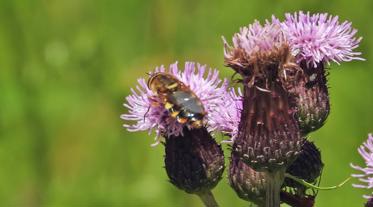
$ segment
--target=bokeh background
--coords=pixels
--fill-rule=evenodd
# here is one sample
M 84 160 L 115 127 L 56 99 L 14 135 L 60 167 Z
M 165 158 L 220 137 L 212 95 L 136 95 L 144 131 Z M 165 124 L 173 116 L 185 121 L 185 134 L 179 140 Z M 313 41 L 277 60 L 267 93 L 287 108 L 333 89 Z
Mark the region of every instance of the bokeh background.
M 332 63 L 330 73 L 331 114 L 325 126 L 310 137 L 321 149 L 325 165 L 321 185 L 326 186 L 338 184 L 352 173 L 349 163 L 364 164 L 356 150 L 373 129 L 373 24 L 373 0 L 315 0 L 303 1 L 283 0 L 239 1 L 155 0 L 108 0 L 104 1 L 70 0 L 29 1 L 25 0 L 0 0 L 0 206 L 51 206 L 55 207 L 80 206 L 202 206 L 197 197 L 179 191 L 169 183 L 163 167 L 163 146 L 151 148 L 154 136 L 143 133 L 129 133 L 122 127 L 123 121 L 118 117 L 127 111 L 122 105 L 130 91 L 136 84 L 136 79 L 161 64 L 169 65 L 177 60 L 181 63 L 192 60 L 220 69 L 222 77 L 231 77 L 232 71 L 224 67 L 221 34 L 229 38 L 241 26 L 251 23 L 254 19 L 263 20 L 274 14 L 282 19 L 284 13 L 300 10 L 315 12 L 327 12 L 353 22 L 353 26 L 359 30 L 358 35 L 364 37 L 359 50 L 368 61 L 344 63 L 340 66 Z M 319 192 L 316 206 L 363 206 L 362 194 L 371 192 L 351 188 L 351 182 L 340 189 Z M 221 206 L 247 206 L 246 202 L 239 199 L 227 184 L 227 179 L 223 179 L 214 191 Z

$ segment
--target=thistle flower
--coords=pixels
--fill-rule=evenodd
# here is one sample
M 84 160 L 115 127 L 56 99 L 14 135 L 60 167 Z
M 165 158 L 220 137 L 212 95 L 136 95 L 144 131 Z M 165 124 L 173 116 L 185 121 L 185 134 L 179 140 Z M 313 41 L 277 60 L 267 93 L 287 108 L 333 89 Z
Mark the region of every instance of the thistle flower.
M 210 69 L 206 72 L 206 66 L 197 65 L 197 71 L 194 63 L 186 62 L 184 72 L 179 71 L 176 63 L 170 66 L 169 71 L 165 73 L 165 68 L 162 66 L 156 69 L 147 82 L 142 78 L 138 79 L 139 86 L 136 87 L 137 91 L 131 88 L 133 94 L 126 97 L 128 104 L 123 105 L 129 109 L 129 113 L 121 116 L 122 119 L 136 121 L 134 125 L 123 125 L 130 131 L 137 131 L 148 130 L 149 134 L 154 128 L 157 134 L 157 143 L 160 141 L 159 136 L 165 137 L 165 168 L 171 183 L 180 189 L 188 193 L 192 193 L 198 195 L 205 204 L 209 206 L 217 206 L 216 202 L 210 190 L 215 187 L 220 180 L 224 169 L 224 155 L 220 145 L 217 144 L 208 131 L 206 123 L 210 120 L 210 112 L 222 102 L 221 96 L 226 94 L 227 81 L 221 81 L 218 77 L 218 71 Z M 208 120 L 200 120 L 204 118 Z
M 287 39 L 289 42 L 293 53 L 296 57 L 298 62 L 306 61 L 307 66 L 311 65 L 316 68 L 319 63 L 326 63 L 335 62 L 338 64 L 343 61 L 360 60 L 364 60 L 358 56 L 360 56 L 361 52 L 354 52 L 354 49 L 357 48 L 362 38 L 356 38 L 355 35 L 358 30 L 351 28 L 351 22 L 346 21 L 339 23 L 339 16 L 331 16 L 326 13 L 320 14 L 315 14 L 311 15 L 308 11 L 306 14 L 301 11 L 293 14 L 287 13 L 285 21 L 281 23 L 282 29 L 286 35 Z
M 280 206 L 280 190 L 284 179 L 284 175 L 286 168 L 296 158 L 300 151 L 303 142 L 298 128 L 298 124 L 294 118 L 294 113 L 290 107 L 290 101 L 289 94 L 285 87 L 288 80 L 286 75 L 289 71 L 293 73 L 299 70 L 298 66 L 294 61 L 294 57 L 291 55 L 289 45 L 284 37 L 278 22 L 274 17 L 271 22 L 267 21 L 266 25 L 261 26 L 256 23 L 248 27 L 248 33 L 241 29 L 240 33 L 234 35 L 232 48 L 225 41 L 225 63 L 242 76 L 242 81 L 244 89 L 243 94 L 243 107 L 238 128 L 238 134 L 233 143 L 232 150 L 250 167 L 256 171 L 263 171 L 267 181 L 265 201 L 266 206 Z M 250 41 L 256 37 L 259 41 Z
M 242 108 L 242 93 L 239 87 L 236 94 L 235 89 L 231 88 L 229 92 L 222 96 L 222 104 L 217 105 L 210 113 L 209 126 L 212 131 L 216 131 L 221 132 L 230 137 L 230 139 L 224 142 L 232 143 L 238 134 L 238 126 L 240 119 Z
M 294 95 L 295 99 L 293 108 L 297 111 L 295 115 L 298 121 L 301 132 L 305 135 L 320 128 L 324 123 L 329 115 L 330 107 L 327 82 L 326 78 L 325 63 L 335 62 L 338 64 L 343 61 L 364 60 L 360 57 L 361 53 L 353 51 L 359 46 L 361 39 L 356 37 L 357 30 L 351 27 L 351 23 L 347 21 L 340 23 L 337 16 L 332 16 L 326 13 L 320 14 L 316 14 L 304 13 L 301 11 L 293 14 L 287 13 L 285 21 L 281 23 L 281 28 L 285 35 L 297 63 L 301 66 L 302 72 L 297 74 L 296 79 L 288 89 Z
M 272 16 L 272 21 L 267 20 L 263 27 L 259 21 L 255 20 L 253 24 L 251 24 L 247 27 L 240 28 L 240 32 L 235 34 L 233 37 L 233 47 L 242 49 L 247 55 L 251 55 L 254 53 L 261 51 L 270 51 L 274 45 L 276 46 L 280 46 L 279 43 L 281 43 L 284 37 L 280 29 L 280 21 L 276 17 Z M 224 44 L 226 48 L 225 49 L 225 53 L 227 59 L 227 56 L 231 56 L 230 51 L 230 47 L 223 37 Z
M 234 35 L 233 40 L 233 47 L 228 46 L 225 41 L 225 63 L 232 68 L 243 77 L 244 92 L 243 97 L 243 109 L 241 112 L 240 123 L 238 129 L 238 135 L 233 144 L 233 150 L 239 154 L 249 166 L 258 171 L 266 170 L 273 171 L 278 168 L 284 168 L 295 159 L 300 150 L 302 143 L 297 124 L 290 109 L 288 93 L 284 88 L 284 83 L 288 80 L 283 76 L 289 71 L 294 71 L 299 70 L 290 53 L 289 47 L 281 31 L 278 20 L 273 17 L 272 22 L 266 21 L 266 25 L 262 26 L 257 22 L 247 28 L 241 29 L 240 33 Z
M 136 86 L 136 90 L 132 88 L 131 89 L 132 94 L 126 97 L 127 102 L 123 105 L 128 109 L 128 113 L 121 115 L 121 118 L 128 121 L 133 121 L 136 123 L 123 125 L 127 130 L 132 132 L 137 131 L 148 131 L 149 135 L 153 130 L 156 132 L 156 144 L 158 144 L 161 136 L 177 136 L 182 135 L 183 128 L 185 125 L 178 122 L 175 118 L 171 117 L 161 100 L 160 101 L 148 86 L 147 81 L 143 78 L 138 78 L 138 86 Z M 221 96 L 226 93 L 227 81 L 223 81 L 218 78 L 219 73 L 217 70 L 207 69 L 206 65 L 201 65 L 186 61 L 184 71 L 179 71 L 177 62 L 169 66 L 168 73 L 174 76 L 181 81 L 197 95 L 201 101 L 207 113 L 207 120 L 209 119 L 210 113 L 217 105 L 222 104 Z M 163 65 L 156 68 L 154 72 L 167 72 Z
M 280 48 L 286 40 L 284 35 L 281 29 L 280 21 L 275 17 L 273 15 L 271 21 L 266 20 L 264 25 L 261 25 L 259 21 L 255 21 L 254 23 L 249 25 L 245 27 L 240 28 L 240 32 L 235 34 L 232 39 L 233 46 L 229 45 L 223 36 L 224 48 L 224 55 L 226 64 L 234 69 L 244 68 L 253 63 L 250 62 L 255 53 L 259 53 L 268 52 L 273 50 L 273 48 Z
M 362 183 L 363 184 L 353 184 L 354 187 L 358 188 L 373 189 L 373 175 L 372 177 L 373 171 L 373 136 L 372 134 L 368 134 L 368 138 L 367 139 L 358 149 L 359 154 L 360 154 L 365 161 L 366 166 L 365 167 L 361 167 L 356 165 L 351 164 L 351 167 L 359 171 L 361 171 L 361 174 L 352 174 L 352 176 L 359 179 Z M 365 198 L 370 199 L 373 197 L 370 195 L 364 195 Z
M 165 168 L 171 183 L 188 193 L 196 193 L 205 192 L 214 188 L 221 179 L 224 169 L 224 155 L 221 146 L 216 143 L 216 142 L 205 128 L 195 129 L 190 129 L 184 128 L 183 135 L 175 136 L 173 135 L 166 139 L 165 148 Z

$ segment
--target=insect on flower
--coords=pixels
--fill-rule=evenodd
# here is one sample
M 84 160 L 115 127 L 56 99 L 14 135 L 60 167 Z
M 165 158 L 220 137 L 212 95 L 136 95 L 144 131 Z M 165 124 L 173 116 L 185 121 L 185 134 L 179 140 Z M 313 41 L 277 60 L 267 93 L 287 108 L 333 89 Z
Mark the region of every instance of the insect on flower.
M 175 118 L 179 123 L 183 124 L 187 124 L 193 128 L 198 128 L 202 127 L 203 123 L 203 119 L 206 114 L 204 107 L 201 101 L 192 90 L 176 77 L 170 74 L 163 72 L 157 72 L 153 74 L 152 73 L 148 81 L 148 86 L 159 99 L 164 106 L 169 112 L 171 117 Z M 156 101 L 154 104 L 158 104 Z
M 162 138 L 167 138 L 171 136 L 181 136 L 185 127 L 189 128 L 198 128 L 199 125 L 208 127 L 208 131 L 214 130 L 210 123 L 216 121 L 212 115 L 212 113 L 216 108 L 224 103 L 222 96 L 226 96 L 229 83 L 226 79 L 220 80 L 218 70 L 209 68 L 205 65 L 193 62 L 185 62 L 184 67 L 180 69 L 177 62 L 166 68 L 163 66 L 156 67 L 148 76 L 148 78 L 140 78 L 137 80 L 138 84 L 135 88 L 131 88 L 131 93 L 125 99 L 124 107 L 129 111 L 121 115 L 122 120 L 129 121 L 123 125 L 129 132 L 142 131 L 148 131 L 149 135 L 153 130 L 156 134 L 156 141 L 152 146 L 159 144 Z M 177 115 L 173 118 L 170 112 L 171 109 L 184 113 L 178 114 L 179 118 L 187 117 L 187 112 L 194 114 L 194 116 L 187 118 L 184 124 L 180 123 L 177 119 Z M 174 91 L 183 91 L 188 97 L 193 99 L 193 101 L 184 102 L 179 94 Z M 173 103 L 174 105 L 170 110 L 166 109 L 165 102 Z M 178 83 L 177 87 L 172 88 L 172 83 Z M 179 98 L 176 102 L 174 98 Z M 198 108 L 197 112 L 194 108 Z

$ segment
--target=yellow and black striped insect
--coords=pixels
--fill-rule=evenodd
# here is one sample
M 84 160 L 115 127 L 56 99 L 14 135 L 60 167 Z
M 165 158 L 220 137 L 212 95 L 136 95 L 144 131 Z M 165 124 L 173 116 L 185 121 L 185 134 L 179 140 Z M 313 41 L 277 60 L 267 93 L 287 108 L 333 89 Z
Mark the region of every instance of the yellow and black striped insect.
M 163 72 L 158 72 L 151 75 L 148 81 L 148 86 L 156 95 L 161 101 L 164 106 L 169 112 L 171 117 L 175 118 L 179 123 L 183 124 L 187 124 L 194 128 L 200 128 L 203 124 L 203 119 L 206 113 L 201 101 L 190 88 L 181 81 L 174 76 L 170 74 Z

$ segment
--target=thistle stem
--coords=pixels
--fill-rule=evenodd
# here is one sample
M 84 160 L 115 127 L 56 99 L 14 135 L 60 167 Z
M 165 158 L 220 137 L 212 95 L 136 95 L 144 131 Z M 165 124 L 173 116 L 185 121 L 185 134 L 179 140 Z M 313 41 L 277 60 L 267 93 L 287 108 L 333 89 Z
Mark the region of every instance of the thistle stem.
M 206 190 L 208 191 L 203 191 L 196 194 L 200 197 L 200 198 L 206 207 L 217 207 L 219 206 L 215 199 L 214 195 L 213 194 L 210 190 Z
M 279 171 L 271 172 L 267 172 L 266 175 L 266 183 L 267 181 L 266 190 L 266 196 L 265 207 L 280 207 L 280 194 L 281 188 L 284 178 L 284 174 L 285 174 L 284 170 L 277 170 Z

